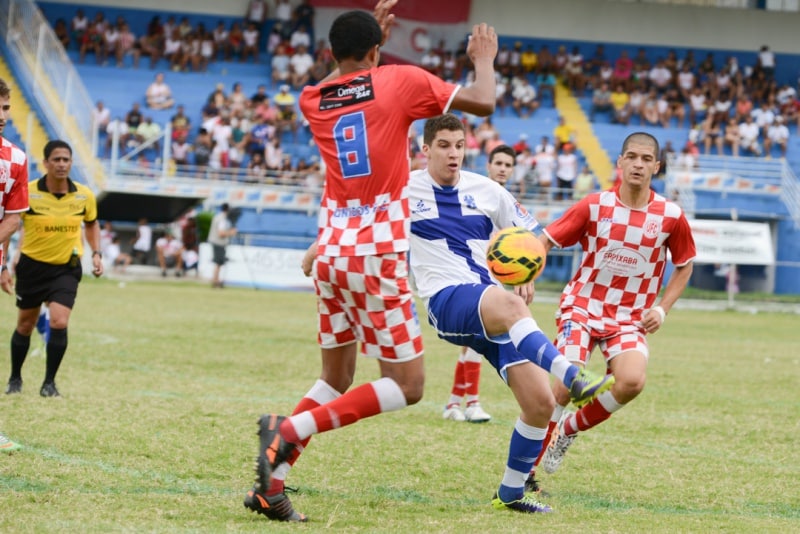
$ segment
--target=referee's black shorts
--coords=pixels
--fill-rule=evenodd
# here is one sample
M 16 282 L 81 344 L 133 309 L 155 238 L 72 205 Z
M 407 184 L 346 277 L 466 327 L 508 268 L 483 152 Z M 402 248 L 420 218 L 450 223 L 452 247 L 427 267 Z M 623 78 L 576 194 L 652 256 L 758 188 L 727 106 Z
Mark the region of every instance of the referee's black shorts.
M 16 269 L 16 304 L 18 308 L 23 309 L 37 308 L 44 302 L 55 302 L 72 309 L 76 298 L 78 286 L 82 276 L 82 267 L 79 260 L 74 267 L 69 264 L 61 265 L 55 265 L 35 260 L 21 253 Z

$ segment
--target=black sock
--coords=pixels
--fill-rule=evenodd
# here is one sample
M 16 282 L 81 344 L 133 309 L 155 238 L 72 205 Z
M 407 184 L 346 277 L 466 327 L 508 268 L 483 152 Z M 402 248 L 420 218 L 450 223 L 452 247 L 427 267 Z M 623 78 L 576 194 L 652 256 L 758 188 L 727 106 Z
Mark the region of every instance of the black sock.
M 46 354 L 47 354 L 45 383 L 54 382 L 57 373 L 67 348 L 67 329 L 55 329 L 51 328 L 48 341 L 46 347 Z
M 28 352 L 30 344 L 30 336 L 24 336 L 15 330 L 11 339 L 11 371 L 10 380 L 21 380 L 21 370 Z

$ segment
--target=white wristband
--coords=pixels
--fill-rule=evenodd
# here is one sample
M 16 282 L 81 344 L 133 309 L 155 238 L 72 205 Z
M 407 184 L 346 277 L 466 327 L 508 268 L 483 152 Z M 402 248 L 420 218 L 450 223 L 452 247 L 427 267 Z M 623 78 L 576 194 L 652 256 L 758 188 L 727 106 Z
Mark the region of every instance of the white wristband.
M 660 317 L 660 324 L 663 324 L 665 320 L 666 314 L 665 310 L 660 306 L 656 306 L 652 308 L 651 307 L 651 311 L 654 311 L 658 313 Z

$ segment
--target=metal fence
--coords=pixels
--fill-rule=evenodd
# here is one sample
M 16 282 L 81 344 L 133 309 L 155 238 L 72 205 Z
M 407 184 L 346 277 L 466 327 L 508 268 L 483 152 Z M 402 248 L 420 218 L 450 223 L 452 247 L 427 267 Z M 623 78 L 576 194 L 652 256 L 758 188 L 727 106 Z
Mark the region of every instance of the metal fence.
M 0 0 L 0 35 L 5 41 L 9 54 L 8 60 L 13 66 L 16 75 L 22 78 L 35 104 L 44 115 L 57 136 L 69 142 L 73 149 L 73 168 L 92 189 L 96 190 L 104 185 L 103 170 L 94 156 L 96 152 L 96 138 L 92 115 L 93 103 L 80 77 L 48 22 L 32 0 Z

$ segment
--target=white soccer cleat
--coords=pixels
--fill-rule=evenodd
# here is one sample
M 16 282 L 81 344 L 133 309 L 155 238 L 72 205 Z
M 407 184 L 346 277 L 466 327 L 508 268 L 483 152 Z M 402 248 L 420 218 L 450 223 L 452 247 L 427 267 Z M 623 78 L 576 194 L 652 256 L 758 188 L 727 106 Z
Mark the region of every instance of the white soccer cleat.
M 563 427 L 566 420 L 573 413 L 565 410 L 560 418 L 556 429 L 557 435 L 551 441 L 542 458 L 541 464 L 545 471 L 550 474 L 555 473 L 563 461 L 566 452 L 577 436 L 577 434 L 565 436 Z
M 450 420 L 458 422 L 463 422 L 467 420 L 459 405 L 455 405 L 450 405 L 445 408 L 442 415 L 443 419 Z
M 466 421 L 473 423 L 482 423 L 487 422 L 491 420 L 491 415 L 484 411 L 479 403 L 475 403 L 467 406 L 464 412 L 464 416 Z

